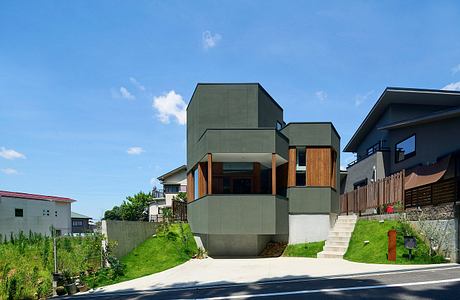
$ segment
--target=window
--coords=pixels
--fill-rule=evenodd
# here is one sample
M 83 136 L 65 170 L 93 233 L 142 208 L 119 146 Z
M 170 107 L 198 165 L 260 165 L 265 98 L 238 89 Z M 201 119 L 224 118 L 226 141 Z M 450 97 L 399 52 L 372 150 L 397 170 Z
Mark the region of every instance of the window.
M 416 152 L 416 137 L 417 136 L 413 135 L 400 142 L 395 145 L 395 163 L 400 162 L 411 157 L 415 156 Z
M 23 217 L 23 209 L 20 209 L 16 208 L 15 211 L 15 217 Z
M 354 188 L 355 190 L 361 187 L 362 187 L 366 186 L 368 182 L 367 178 L 358 182 L 354 183 Z
M 180 188 L 180 186 L 178 185 L 165 185 L 164 188 L 164 193 L 168 193 L 169 194 L 174 193 L 178 193 Z
M 369 156 L 373 154 L 379 150 L 380 148 L 380 142 L 379 142 L 375 144 L 374 145 L 367 149 L 367 155 Z
M 72 226 L 75 227 L 82 227 L 83 225 L 83 221 L 81 220 L 72 220 Z
M 283 128 L 283 124 L 281 122 L 277 121 L 276 124 L 276 128 L 277 130 L 281 130 Z
M 59 216 L 58 215 L 58 212 L 56 210 L 55 212 L 55 217 Z
M 304 148 L 297 148 L 296 169 L 296 186 L 305 186 L 306 184 L 306 149 Z
M 224 162 L 223 165 L 223 172 L 226 173 L 239 173 L 243 172 L 248 173 L 252 173 L 253 167 L 253 163 L 249 162 Z

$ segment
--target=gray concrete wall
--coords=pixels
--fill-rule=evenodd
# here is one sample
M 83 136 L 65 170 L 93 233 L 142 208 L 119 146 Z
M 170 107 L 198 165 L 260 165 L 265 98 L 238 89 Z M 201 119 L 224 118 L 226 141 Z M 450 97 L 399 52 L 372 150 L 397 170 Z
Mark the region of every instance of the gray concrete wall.
M 331 146 L 335 149 L 338 154 L 340 153 L 340 138 L 333 128 L 332 123 L 327 122 L 307 123 L 309 122 L 301 123 L 290 123 L 280 131 L 289 139 L 289 146 Z
M 259 89 L 258 98 L 259 101 L 258 106 L 258 126 L 263 127 L 276 128 L 277 121 L 282 124 L 284 123 L 283 116 L 283 111 L 281 107 L 276 103 L 274 101 L 271 97 L 263 88 Z
M 193 233 L 208 234 L 228 234 L 259 235 L 288 234 L 288 199 L 277 196 L 267 195 L 209 195 L 203 197 L 188 204 L 188 220 Z
M 116 242 L 117 245 L 113 251 L 113 255 L 118 258 L 121 258 L 154 234 L 156 233 L 157 224 L 152 222 L 128 221 L 102 220 L 102 232 L 108 240 L 110 242 Z
M 338 213 L 339 209 L 338 194 L 333 188 L 327 187 L 292 187 L 287 189 L 287 193 L 289 201 L 289 214 L 314 214 L 318 213 L 323 214 L 328 214 L 332 212 Z
M 256 256 L 260 254 L 265 247 L 267 243 L 273 239 L 273 235 L 260 235 L 242 234 L 220 235 L 211 234 L 213 235 L 199 235 L 200 238 L 209 256 L 213 257 L 224 256 Z

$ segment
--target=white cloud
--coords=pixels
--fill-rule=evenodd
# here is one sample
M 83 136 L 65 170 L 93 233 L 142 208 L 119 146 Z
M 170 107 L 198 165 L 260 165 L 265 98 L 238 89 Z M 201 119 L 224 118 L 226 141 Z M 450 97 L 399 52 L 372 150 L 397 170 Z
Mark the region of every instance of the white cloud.
M 443 87 L 442 90 L 447 90 L 460 91 L 460 81 L 452 83 L 451 83 Z
M 460 64 L 459 64 L 455 66 L 450 70 L 452 71 L 452 75 L 454 75 L 459 72 L 460 72 Z
M 0 156 L 6 159 L 11 160 L 19 158 L 25 159 L 26 157 L 25 155 L 16 151 L 12 149 L 7 149 L 3 147 L 0 147 Z
M 131 147 L 129 148 L 128 148 L 126 152 L 131 155 L 139 155 L 146 151 L 141 147 Z
M 315 96 L 317 97 L 320 102 L 324 102 L 328 97 L 327 93 L 324 91 L 320 90 L 320 91 L 315 92 Z
M 130 77 L 129 79 L 132 84 L 141 91 L 145 91 L 146 90 L 145 86 L 144 86 L 138 81 L 133 77 Z
M 174 90 L 169 91 L 169 92 L 157 97 L 153 97 L 153 108 L 157 110 L 158 114 L 157 115 L 159 119 L 162 123 L 168 124 L 171 118 L 175 119 L 178 124 L 184 125 L 186 122 L 186 104 L 180 94 L 176 94 Z
M 123 87 L 120 87 L 119 91 L 121 95 L 121 97 L 126 99 L 131 100 L 135 99 L 135 96 L 130 93 L 127 88 L 126 88 L 122 86 Z
M 19 172 L 15 169 L 11 168 L 3 168 L 5 169 L 1 169 L 1 172 L 7 175 L 17 175 L 18 173 Z
M 202 33 L 202 38 L 203 48 L 206 49 L 212 48 L 215 47 L 222 38 L 222 36 L 221 35 L 217 33 L 213 34 L 208 30 L 207 30 Z
M 359 106 L 363 103 L 367 101 L 369 98 L 374 92 L 374 90 L 372 90 L 364 94 L 359 94 L 355 96 L 355 106 Z

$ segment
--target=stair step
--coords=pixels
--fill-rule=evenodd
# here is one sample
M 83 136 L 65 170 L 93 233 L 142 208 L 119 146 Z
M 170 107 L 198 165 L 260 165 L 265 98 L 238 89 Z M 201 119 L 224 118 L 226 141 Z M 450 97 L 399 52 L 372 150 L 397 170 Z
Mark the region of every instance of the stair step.
M 352 233 L 351 231 L 330 231 L 329 234 L 328 238 L 331 237 L 351 237 Z
M 339 253 L 343 255 L 347 250 L 348 246 L 332 246 L 326 245 L 328 246 L 324 246 L 323 251 L 330 252 L 335 252 Z
M 348 240 L 340 241 L 328 240 L 325 242 L 325 246 L 337 246 L 348 247 L 349 243 Z
M 324 251 L 319 253 L 318 253 L 317 257 L 320 258 L 339 258 L 337 259 L 343 258 L 343 255 L 335 252 Z
M 340 236 L 329 236 L 327 240 L 327 241 L 336 242 L 344 242 L 348 243 L 350 239 L 350 237 Z

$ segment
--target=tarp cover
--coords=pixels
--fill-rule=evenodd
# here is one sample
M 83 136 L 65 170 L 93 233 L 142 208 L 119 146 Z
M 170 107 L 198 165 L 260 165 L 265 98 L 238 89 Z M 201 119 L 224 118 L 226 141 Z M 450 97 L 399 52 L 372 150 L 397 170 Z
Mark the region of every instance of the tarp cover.
M 444 175 L 448 168 L 451 156 L 452 155 L 448 155 L 441 159 L 437 162 L 433 164 L 415 167 L 415 168 L 409 171 L 410 173 L 406 175 L 404 189 L 406 190 L 425 185 L 434 183 L 440 180 Z

